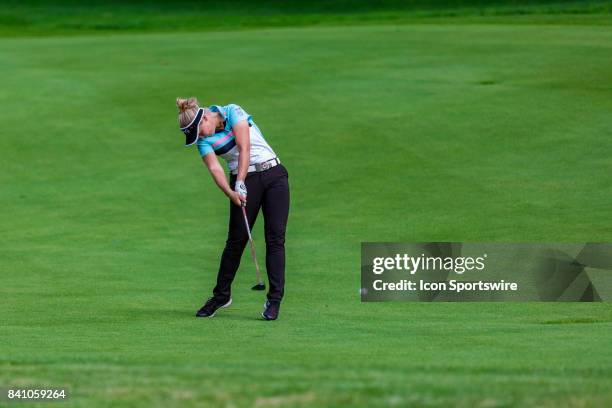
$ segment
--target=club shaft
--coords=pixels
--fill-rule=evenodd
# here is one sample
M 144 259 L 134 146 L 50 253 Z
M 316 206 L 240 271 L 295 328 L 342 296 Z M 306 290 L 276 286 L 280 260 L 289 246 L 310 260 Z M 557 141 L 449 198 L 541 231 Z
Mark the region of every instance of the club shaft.
M 242 212 L 249 239 L 250 247 L 250 251 L 256 267 L 257 279 L 260 284 L 263 282 L 261 276 L 261 274 L 257 260 L 253 241 L 250 229 L 246 212 L 245 207 L 246 206 L 242 206 Z

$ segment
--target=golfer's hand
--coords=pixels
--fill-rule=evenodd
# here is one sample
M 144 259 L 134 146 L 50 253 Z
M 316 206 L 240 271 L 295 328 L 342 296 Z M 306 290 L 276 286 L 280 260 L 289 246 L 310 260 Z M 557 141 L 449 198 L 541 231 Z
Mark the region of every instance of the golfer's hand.
M 231 192 L 229 196 L 230 199 L 235 205 L 240 206 L 242 205 L 242 200 L 241 202 L 240 195 L 236 192 Z
M 240 199 L 242 203 L 242 205 L 246 205 L 247 193 L 247 189 L 245 183 L 241 180 L 237 180 L 235 184 L 235 192 L 238 193 Z

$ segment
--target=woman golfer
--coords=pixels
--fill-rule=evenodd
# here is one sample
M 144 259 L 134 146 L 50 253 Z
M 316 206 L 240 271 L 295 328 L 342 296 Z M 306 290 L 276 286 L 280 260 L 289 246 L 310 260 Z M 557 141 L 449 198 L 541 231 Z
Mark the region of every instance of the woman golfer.
M 252 231 L 261 206 L 264 215 L 266 250 L 266 266 L 269 283 L 269 289 L 262 316 L 266 320 L 276 320 L 284 293 L 285 257 L 284 244 L 290 197 L 287 171 L 265 139 L 250 115 L 239 106 L 235 105 L 200 107 L 196 98 L 183 99 L 178 98 L 176 102 L 179 110 L 178 119 L 180 127 L 186 138 L 185 146 L 196 145 L 204 163 L 218 186 L 230 199 L 229 229 L 225 247 L 222 254 L 214 293 L 197 312 L 197 317 L 212 317 L 218 309 L 231 305 L 231 285 L 239 266 L 242 254 L 249 237 L 241 206 L 245 206 L 249 227 Z M 230 172 L 229 185 L 217 155 L 226 160 Z

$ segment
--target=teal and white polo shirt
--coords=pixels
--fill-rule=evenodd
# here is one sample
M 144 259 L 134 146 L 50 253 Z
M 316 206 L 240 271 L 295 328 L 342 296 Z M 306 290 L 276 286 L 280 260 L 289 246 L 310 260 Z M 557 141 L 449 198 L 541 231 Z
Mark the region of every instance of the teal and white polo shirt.
M 245 112 L 239 105 L 234 104 L 230 104 L 225 106 L 215 105 L 211 105 L 209 109 L 214 112 L 219 112 L 225 121 L 225 128 L 211 136 L 207 137 L 200 136 L 196 143 L 199 152 L 202 157 L 208 154 L 213 153 L 227 160 L 229 171 L 237 170 L 239 153 L 232 128 L 236 124 L 244 120 L 248 120 L 250 135 L 250 164 L 261 163 L 276 157 L 276 154 L 265 140 L 261 132 L 253 120 L 251 115 Z

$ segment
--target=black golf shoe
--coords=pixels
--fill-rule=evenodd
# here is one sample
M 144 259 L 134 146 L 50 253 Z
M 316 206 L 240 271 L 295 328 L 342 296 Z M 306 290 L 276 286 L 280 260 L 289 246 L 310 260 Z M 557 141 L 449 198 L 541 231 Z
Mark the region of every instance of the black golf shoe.
M 280 306 L 280 301 L 271 301 L 269 300 L 265 302 L 264 307 L 262 314 L 261 314 L 264 320 L 276 320 L 278 317 Z
M 196 317 L 213 317 L 218 309 L 223 308 L 230 306 L 232 302 L 231 298 L 227 301 L 220 301 L 211 296 L 206 302 L 196 313 Z

